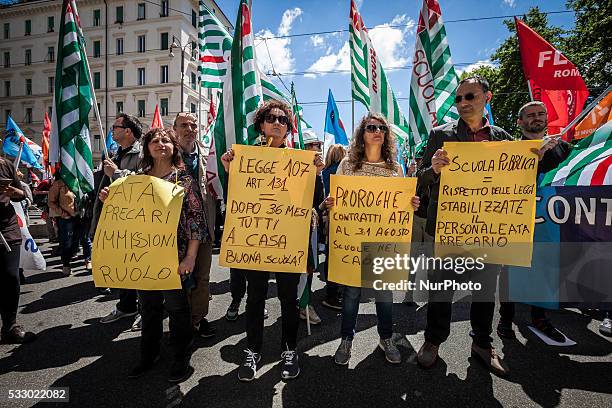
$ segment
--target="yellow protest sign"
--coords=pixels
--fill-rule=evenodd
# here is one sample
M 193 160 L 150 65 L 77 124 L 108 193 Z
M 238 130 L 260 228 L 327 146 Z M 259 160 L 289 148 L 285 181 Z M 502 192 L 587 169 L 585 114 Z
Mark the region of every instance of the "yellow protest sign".
M 435 237 L 437 257 L 458 256 L 483 257 L 485 263 L 521 266 L 530 266 L 531 262 L 536 200 L 535 196 L 538 156 L 531 150 L 540 148 L 542 141 L 539 140 L 496 142 L 446 142 L 443 148 L 448 154 L 450 164 L 442 169 L 440 183 Z
M 105 200 L 93 242 L 93 254 L 92 261 L 94 282 L 97 287 L 103 287 L 150 290 L 181 289 L 181 281 L 178 270 L 177 229 L 183 201 L 184 188 L 156 177 L 141 175 L 133 175 L 116 180 L 111 184 L 108 198 Z
M 303 273 L 307 271 L 307 263 L 310 227 L 312 219 L 312 204 L 316 171 L 313 163 L 315 152 L 281 148 L 259 147 L 234 144 L 233 149 L 235 154 L 229 173 L 228 201 L 226 207 L 226 216 L 219 260 L 221 266 L 264 271 Z
M 328 269 L 330 280 L 347 286 L 361 287 L 361 244 L 369 242 L 396 242 L 409 243 L 412 235 L 413 209 L 411 202 L 416 190 L 417 178 L 332 175 L 330 179 L 330 191 L 335 200 L 334 206 L 330 212 Z

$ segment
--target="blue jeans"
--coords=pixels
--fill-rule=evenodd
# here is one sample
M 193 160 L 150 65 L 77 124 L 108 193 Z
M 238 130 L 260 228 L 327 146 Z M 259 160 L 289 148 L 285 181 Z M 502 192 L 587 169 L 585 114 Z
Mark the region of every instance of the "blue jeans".
M 343 293 L 343 304 L 341 330 L 341 334 L 342 338 L 352 340 L 354 336 L 359 308 L 361 289 L 360 287 L 355 287 L 345 286 Z M 381 339 L 387 339 L 392 337 L 393 330 L 392 311 L 393 302 L 392 301 L 392 293 L 389 291 L 376 291 L 376 312 L 378 320 L 377 329 Z
M 58 218 L 58 225 L 62 265 L 68 267 L 70 266 L 70 262 L 73 257 L 79 250 L 79 245 L 83 246 L 83 254 L 86 260 L 91 260 L 92 247 L 87 228 L 84 222 L 80 218 L 75 217 L 67 219 Z

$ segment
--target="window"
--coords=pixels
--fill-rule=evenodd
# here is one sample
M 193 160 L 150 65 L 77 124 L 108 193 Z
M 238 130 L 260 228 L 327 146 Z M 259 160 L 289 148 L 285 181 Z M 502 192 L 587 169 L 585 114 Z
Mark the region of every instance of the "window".
M 162 65 L 160 68 L 160 82 L 161 84 L 165 84 L 169 82 L 169 69 L 168 65 Z
M 5 112 L 5 122 L 8 122 L 8 119 L 11 115 L 11 111 L 10 109 L 6 109 Z
M 190 106 L 190 112 L 192 113 L 196 113 L 196 105 L 193 103 L 191 103 Z
M 31 35 L 31 20 L 25 20 L 25 36 L 27 36 Z
M 48 54 L 47 52 L 48 61 L 49 63 L 53 63 L 55 61 L 54 48 L 53 46 L 49 47 L 48 48 Z
M 138 68 L 138 85 L 140 86 L 145 85 L 145 68 Z
M 11 92 L 10 81 L 4 81 L 4 93 L 5 97 L 9 97 L 11 96 Z
M 4 66 L 5 68 L 9 68 L 10 66 L 10 52 L 4 52 Z
M 117 115 L 121 113 L 123 113 L 123 101 L 119 101 L 117 102 L 116 103 L 116 113 Z
M 161 45 L 160 49 L 163 50 L 167 50 L 169 47 L 169 40 L 168 33 L 161 33 L 160 43 Z
M 93 151 L 100 151 L 101 149 L 101 139 L 99 134 L 95 134 L 94 137 Z
M 192 89 L 196 89 L 197 80 L 196 78 L 196 74 L 192 72 L 191 75 L 191 87 Z
M 32 122 L 32 108 L 26 108 L 25 121 L 27 123 L 31 124 Z
M 117 38 L 116 41 L 116 55 L 123 55 L 123 49 L 124 39 L 122 38 Z
M 26 49 L 25 52 L 25 65 L 31 65 L 32 62 L 32 58 L 31 49 Z
M 116 87 L 118 88 L 123 87 L 123 70 L 117 70 L 116 73 Z
M 161 6 L 160 17 L 167 17 L 169 14 L 169 0 L 162 0 L 161 2 Z
M 146 17 L 146 3 L 139 3 L 138 6 L 138 15 L 137 19 L 140 20 L 144 20 Z
M 139 100 L 137 101 L 138 111 L 138 117 L 144 117 L 145 115 L 145 100 Z
M 193 60 L 197 60 L 198 46 L 196 42 L 195 41 L 191 41 L 191 57 Z
M 115 23 L 123 24 L 123 6 L 117 6 L 116 9 L 116 16 Z
M 101 73 L 99 72 L 94 72 L 93 75 L 94 89 L 100 89 L 101 77 Z
M 100 26 L 101 17 L 101 13 L 100 9 L 96 9 L 94 10 L 93 11 L 93 26 Z
M 48 106 L 48 115 L 51 116 L 52 116 L 53 110 L 52 106 Z
M 94 41 L 93 44 L 94 51 L 93 52 L 93 57 L 95 58 L 99 58 L 101 53 L 101 42 L 99 41 Z
M 53 94 L 54 90 L 54 77 L 48 77 L 48 92 L 49 94 Z
M 197 15 L 196 11 L 192 9 L 191 18 L 192 22 L 192 26 L 196 28 L 197 28 Z
M 138 37 L 138 52 L 143 53 L 146 51 L 146 46 L 145 35 L 141 35 L 139 36 Z
M 10 23 L 4 23 L 4 33 L 3 38 L 5 39 L 9 39 L 10 37 Z
M 32 79 L 30 78 L 26 78 L 25 83 L 25 92 L 28 96 L 32 95 Z
M 161 116 L 168 116 L 168 98 L 161 98 L 160 100 L 160 104 Z
M 53 32 L 54 30 L 54 16 L 48 16 L 48 23 L 47 32 Z

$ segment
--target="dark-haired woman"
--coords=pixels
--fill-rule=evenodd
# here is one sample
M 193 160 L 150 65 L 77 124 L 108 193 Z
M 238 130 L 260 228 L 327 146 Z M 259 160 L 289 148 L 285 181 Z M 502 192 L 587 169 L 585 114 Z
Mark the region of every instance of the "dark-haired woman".
M 256 376 L 263 339 L 265 300 L 267 296 L 269 272 L 255 271 L 246 270 L 247 284 L 246 319 L 246 327 L 248 347 L 245 351 L 245 360 L 238 372 L 239 380 L 244 381 L 252 381 Z M 297 303 L 297 291 L 300 275 L 296 273 L 287 273 L 275 272 L 278 296 L 281 303 L 282 327 L 281 347 L 284 350 L 281 355 L 282 360 L 281 377 L 286 380 L 296 378 L 300 372 L 296 350 L 298 325 L 299 321 Z M 274 100 L 270 100 L 263 104 L 256 113 L 254 121 L 255 128 L 263 134 L 262 143 L 271 148 L 285 148 L 287 135 L 290 131 L 291 110 L 285 103 Z M 229 173 L 230 164 L 234 157 L 234 153 L 230 148 L 221 158 L 225 170 Z M 315 164 L 318 174 L 323 166 L 321 155 L 315 155 Z
M 403 177 L 403 172 L 400 166 L 396 161 L 396 143 L 385 118 L 379 114 L 369 113 L 361 121 L 350 144 L 348 156 L 340 162 L 336 174 L 343 175 L 387 177 Z M 351 354 L 352 341 L 354 337 L 361 293 L 361 287 L 344 286 L 341 331 L 342 340 L 333 358 L 337 365 L 348 365 Z M 392 313 L 393 298 L 391 291 L 376 291 L 376 311 L 378 320 L 379 346 L 384 352 L 386 360 L 393 364 L 401 364 L 401 356 L 392 339 L 393 330 Z M 332 208 L 334 204 L 334 197 L 328 197 L 325 202 L 328 209 Z M 419 205 L 419 199 L 416 195 L 411 202 L 416 211 Z
M 179 265 L 177 273 L 181 276 L 184 288 L 175 290 L 139 290 L 139 299 L 141 303 L 142 326 L 140 363 L 128 373 L 128 378 L 137 378 L 150 370 L 160 357 L 160 346 L 163 333 L 163 313 L 164 307 L 169 315 L 170 340 L 173 350 L 173 361 L 168 378 L 170 382 L 181 382 L 189 376 L 190 349 L 193 337 L 190 308 L 186 291 L 191 274 L 194 269 L 199 242 L 206 239 L 206 222 L 203 215 L 203 204 L 199 195 L 195 193 L 194 181 L 185 170 L 177 140 L 172 130 L 157 129 L 150 130 L 144 137 L 143 146 L 142 172 L 147 175 L 157 177 L 182 187 L 185 191 L 177 232 L 177 241 Z M 100 198 L 103 202 L 108 195 L 108 187 L 100 193 Z

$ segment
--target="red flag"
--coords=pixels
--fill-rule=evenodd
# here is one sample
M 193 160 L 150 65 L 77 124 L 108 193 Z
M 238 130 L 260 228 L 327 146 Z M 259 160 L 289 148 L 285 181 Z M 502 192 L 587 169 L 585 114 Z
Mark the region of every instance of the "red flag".
M 544 102 L 547 108 L 549 120 L 548 129 L 548 134 L 557 134 L 581 112 L 589 93 L 584 81 L 575 65 L 549 43 L 519 19 L 515 18 L 520 49 L 523 71 L 530 85 L 533 99 Z M 567 140 L 571 140 L 573 136 L 573 129 L 563 137 Z
M 43 164 L 43 168 L 47 169 L 49 165 L 49 146 L 50 142 L 51 122 L 48 115 L 48 112 L 45 112 L 44 125 L 42 133 L 42 144 Z
M 160 114 L 158 105 L 156 103 L 156 106 L 153 121 L 151 125 L 151 129 L 155 128 L 159 128 L 163 129 L 164 128 L 162 119 Z

